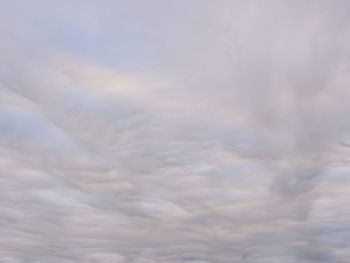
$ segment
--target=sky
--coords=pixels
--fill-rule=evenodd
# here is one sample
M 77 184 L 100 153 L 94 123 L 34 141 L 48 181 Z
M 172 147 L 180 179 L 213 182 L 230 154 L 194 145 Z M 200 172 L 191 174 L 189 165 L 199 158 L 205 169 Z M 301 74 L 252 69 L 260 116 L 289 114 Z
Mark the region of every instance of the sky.
M 350 0 L 127 0 L 0 0 L 0 263 L 289 263 L 348 263 L 350 258 L 350 88 Z

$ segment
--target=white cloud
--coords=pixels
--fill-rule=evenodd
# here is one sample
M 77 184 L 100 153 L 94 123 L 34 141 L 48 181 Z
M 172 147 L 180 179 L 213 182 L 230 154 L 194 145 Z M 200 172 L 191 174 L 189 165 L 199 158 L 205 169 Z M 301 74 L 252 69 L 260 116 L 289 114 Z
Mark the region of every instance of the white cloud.
M 344 263 L 349 256 L 348 161 L 349 67 L 349 23 L 346 11 L 347 1 L 256 1 L 146 1 L 75 1 L 44 1 L 34 0 L 24 3 L 17 1 L 2 1 L 0 33 L 4 40 L 0 45 L 0 247 L 0 262 L 111 262 L 115 263 L 204 262 L 325 262 Z

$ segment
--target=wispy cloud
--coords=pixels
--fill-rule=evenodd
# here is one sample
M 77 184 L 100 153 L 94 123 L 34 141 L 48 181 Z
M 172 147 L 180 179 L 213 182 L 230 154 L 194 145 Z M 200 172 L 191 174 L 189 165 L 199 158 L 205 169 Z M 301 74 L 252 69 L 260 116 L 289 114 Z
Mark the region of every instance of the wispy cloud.
M 0 59 L 0 262 L 111 262 L 115 263 L 192 262 L 306 263 L 319 262 L 346 263 L 350 257 L 349 242 L 349 123 L 349 83 L 350 27 L 347 1 L 202 1 L 196 0 L 184 1 L 15 1 L 3 1 L 0 5 Z

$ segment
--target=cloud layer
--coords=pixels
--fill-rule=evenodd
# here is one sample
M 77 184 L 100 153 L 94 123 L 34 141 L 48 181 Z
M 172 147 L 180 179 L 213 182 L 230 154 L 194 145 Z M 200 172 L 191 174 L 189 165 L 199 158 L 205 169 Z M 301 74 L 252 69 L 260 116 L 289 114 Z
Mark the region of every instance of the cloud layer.
M 345 263 L 350 259 L 349 134 L 350 93 L 349 86 L 350 30 L 349 1 L 228 1 L 184 1 L 108 1 L 5 1 L 0 4 L 0 33 L 3 39 L 0 49 L 0 262 L 125 263 L 233 263 L 310 263 L 314 262 Z

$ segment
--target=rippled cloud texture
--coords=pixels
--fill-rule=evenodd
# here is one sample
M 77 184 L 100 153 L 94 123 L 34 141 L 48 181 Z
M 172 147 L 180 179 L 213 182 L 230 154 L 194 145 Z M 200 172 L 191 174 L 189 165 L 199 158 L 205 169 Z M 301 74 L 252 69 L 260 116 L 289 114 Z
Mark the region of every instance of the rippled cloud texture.
M 314 262 L 347 263 L 350 259 L 350 86 L 350 1 L 344 0 L 255 0 L 99 0 L 1 0 L 0 9 L 0 263 L 181 263 L 310 263 Z

